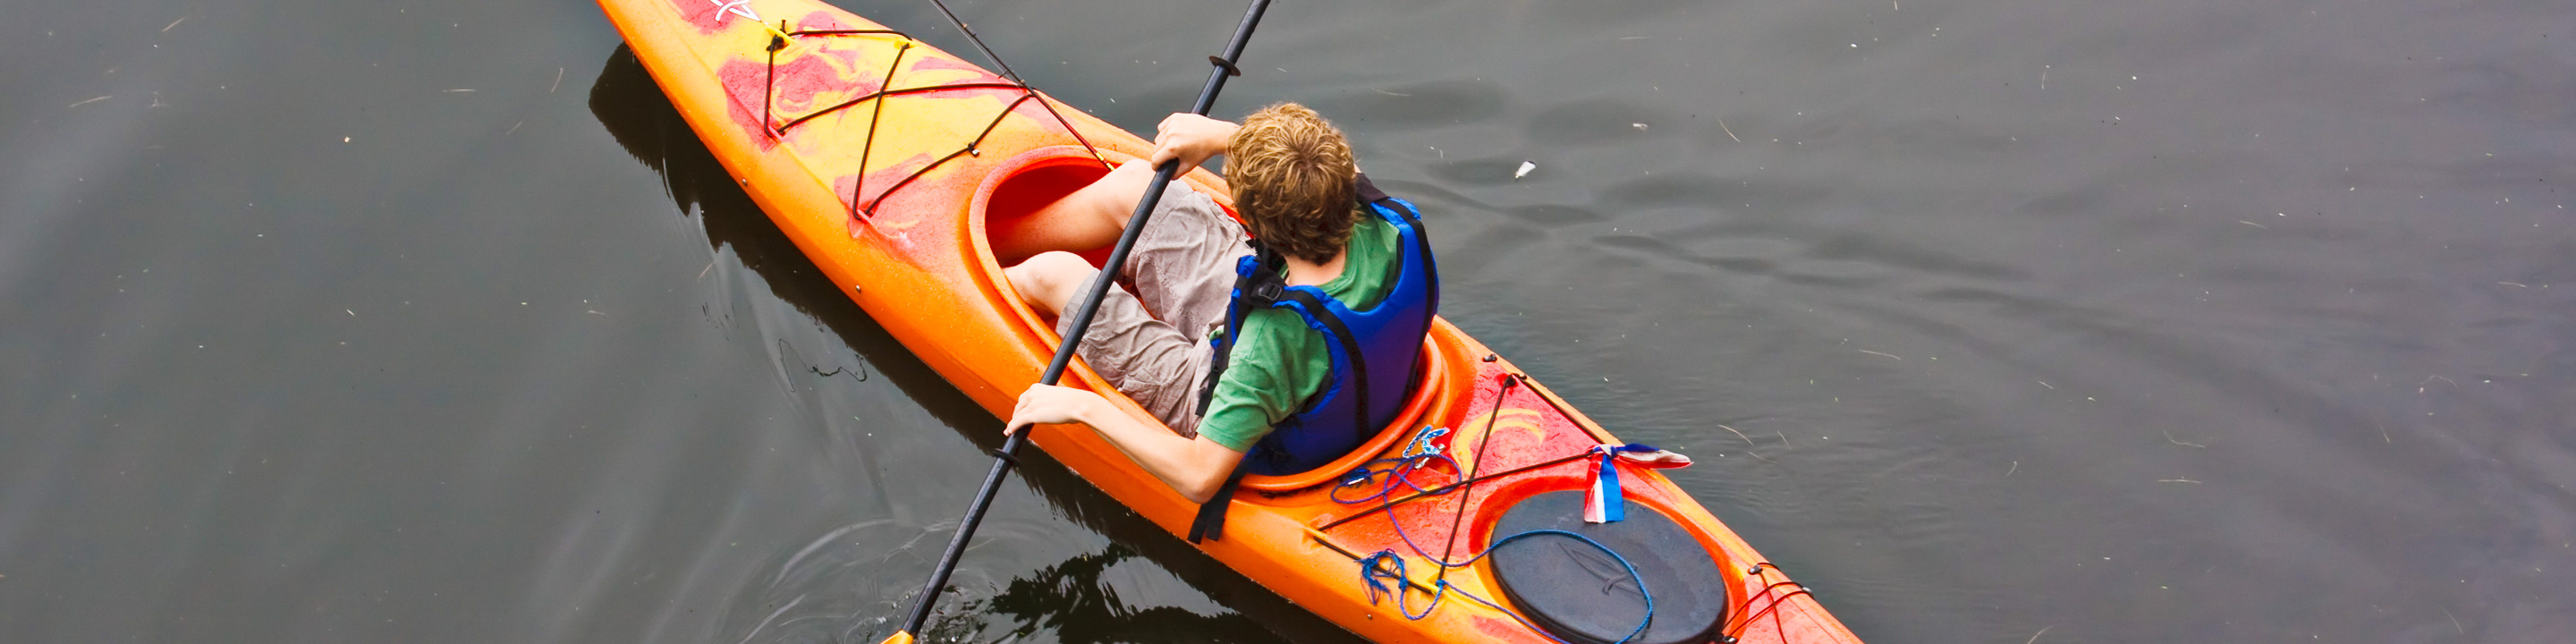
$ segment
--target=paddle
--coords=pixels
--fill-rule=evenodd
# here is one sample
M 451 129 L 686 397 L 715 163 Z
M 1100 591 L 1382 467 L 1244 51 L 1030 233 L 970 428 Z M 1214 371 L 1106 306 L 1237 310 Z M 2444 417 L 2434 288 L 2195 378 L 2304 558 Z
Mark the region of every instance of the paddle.
M 1102 273 L 1093 283 L 1060 345 L 1038 383 L 1055 386 L 1075 355 L 1075 351 L 1109 288 L 1113 287 L 1122 266 L 1164 192 L 1182 169 L 1175 159 L 1159 165 L 1106 262 Z M 997 451 L 993 466 L 901 628 L 884 640 L 884 644 L 910 644 L 925 622 L 974 531 L 989 508 L 997 490 L 1016 463 L 1015 453 L 1033 431 L 1014 431 Z M 1215 67 L 1192 108 L 1192 114 L 1206 116 L 1228 76 L 1241 75 L 1235 64 L 1267 6 L 1270 0 L 1253 0 L 1222 55 L 1208 58 Z

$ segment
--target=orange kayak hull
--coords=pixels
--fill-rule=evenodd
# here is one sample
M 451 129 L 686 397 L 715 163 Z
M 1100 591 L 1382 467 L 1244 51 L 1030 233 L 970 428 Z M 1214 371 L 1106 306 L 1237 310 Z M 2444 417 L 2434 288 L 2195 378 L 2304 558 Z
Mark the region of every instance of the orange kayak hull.
M 926 364 L 996 416 L 1007 415 L 1019 394 L 1038 378 L 1059 342 L 1049 322 L 1011 296 L 989 236 L 1016 215 L 1151 149 L 1147 141 L 884 27 L 812 0 L 600 0 L 606 14 L 691 128 L 744 190 L 828 277 Z M 1358 452 L 1311 475 L 1251 478 L 1232 500 L 1223 538 L 1198 545 L 1208 555 L 1299 605 L 1363 637 L 1380 642 L 1551 641 L 1502 610 L 1451 597 L 1421 620 L 1400 615 L 1392 598 L 1369 595 L 1357 557 L 1390 550 L 1412 563 L 1407 602 L 1420 611 L 1437 567 L 1405 543 L 1458 543 L 1457 559 L 1481 550 L 1502 510 L 1537 493 L 1586 487 L 1595 461 L 1565 458 L 1619 440 L 1445 320 L 1438 320 L 1423 355 L 1423 385 L 1396 425 Z M 1685 527 L 1717 561 L 1730 610 L 1723 633 L 1747 642 L 1858 644 L 1856 636 L 1681 489 L 1653 470 L 1621 468 L 1627 500 Z M 1429 496 L 1385 507 L 1335 501 L 1333 476 L 1380 458 L 1400 456 L 1421 427 L 1454 428 L 1449 453 L 1461 463 L 1481 461 L 1482 472 L 1518 472 L 1479 481 L 1466 493 Z M 1184 534 L 1198 509 L 1084 426 L 1040 426 L 1031 438 L 1053 458 L 1169 533 Z M 1509 607 L 1487 566 L 1449 569 L 1441 581 L 1464 593 Z M 1140 421 L 1157 422 L 1078 361 L 1063 384 L 1099 392 Z M 1231 208 L 1223 178 L 1196 169 L 1181 180 Z M 1427 468 L 1411 475 L 1425 489 L 1456 482 L 1459 472 Z M 1530 386 L 1503 393 L 1504 377 L 1518 376 Z

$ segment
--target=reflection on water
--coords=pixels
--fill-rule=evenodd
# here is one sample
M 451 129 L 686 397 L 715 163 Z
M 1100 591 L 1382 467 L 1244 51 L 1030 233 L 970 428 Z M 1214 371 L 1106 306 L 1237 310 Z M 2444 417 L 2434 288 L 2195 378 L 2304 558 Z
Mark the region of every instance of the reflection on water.
M 1059 641 L 1069 644 L 1106 644 L 1124 642 L 1196 642 L 1223 643 L 1285 642 L 1282 636 L 1266 630 L 1262 624 L 1238 612 L 1207 616 L 1171 606 L 1139 610 L 1123 605 L 1112 588 L 1102 582 L 1103 573 L 1136 554 L 1115 544 L 1100 553 L 1083 555 L 1012 581 L 1001 594 L 967 603 L 962 609 L 968 614 L 993 613 L 1005 616 L 1019 625 L 1008 633 L 1011 638 L 1024 637 L 1043 629 L 1052 630 Z M 963 629 L 964 624 L 946 624 L 928 631 L 936 636 Z

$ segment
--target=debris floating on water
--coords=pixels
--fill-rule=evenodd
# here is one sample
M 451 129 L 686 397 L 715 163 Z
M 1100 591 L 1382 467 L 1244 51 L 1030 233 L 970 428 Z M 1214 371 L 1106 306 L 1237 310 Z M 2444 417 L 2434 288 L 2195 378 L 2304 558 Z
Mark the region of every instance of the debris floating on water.
M 1648 124 L 1644 123 L 1632 123 L 1632 127 L 1640 131 L 1647 131 L 1649 128 Z
M 1751 440 L 1741 432 L 1730 426 L 1723 424 L 1716 424 L 1721 428 L 1726 429 L 1745 441 L 1749 447 L 1756 446 Z
M 1523 178 L 1535 170 L 1537 166 L 1533 162 L 1525 161 L 1519 165 L 1512 178 L 1517 179 Z

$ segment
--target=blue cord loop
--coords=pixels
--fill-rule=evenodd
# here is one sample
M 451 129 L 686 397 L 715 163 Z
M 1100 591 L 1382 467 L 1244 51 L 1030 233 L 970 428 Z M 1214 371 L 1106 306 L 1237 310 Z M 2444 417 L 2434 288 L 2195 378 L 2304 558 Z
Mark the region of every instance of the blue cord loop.
M 1442 579 L 1435 581 L 1431 600 L 1418 615 L 1410 610 L 1404 592 L 1410 579 L 1406 574 L 1405 559 L 1392 550 L 1382 550 L 1359 560 L 1362 578 L 1372 605 L 1376 605 L 1381 594 L 1392 594 L 1399 612 L 1410 620 L 1426 619 L 1447 594 L 1454 593 L 1511 617 L 1526 628 L 1560 644 L 1568 643 L 1497 603 L 1474 595 Z M 1654 599 L 1644 585 L 1642 576 L 1624 556 L 1586 536 L 1565 530 L 1541 529 L 1514 534 L 1497 541 L 1482 552 L 1449 567 L 1463 567 L 1487 556 L 1503 545 L 1520 539 L 1542 535 L 1558 535 L 1579 540 L 1608 555 L 1619 563 L 1636 584 L 1645 604 L 1644 617 L 1632 631 L 1613 644 L 1625 644 L 1642 634 L 1651 624 L 1654 617 Z

